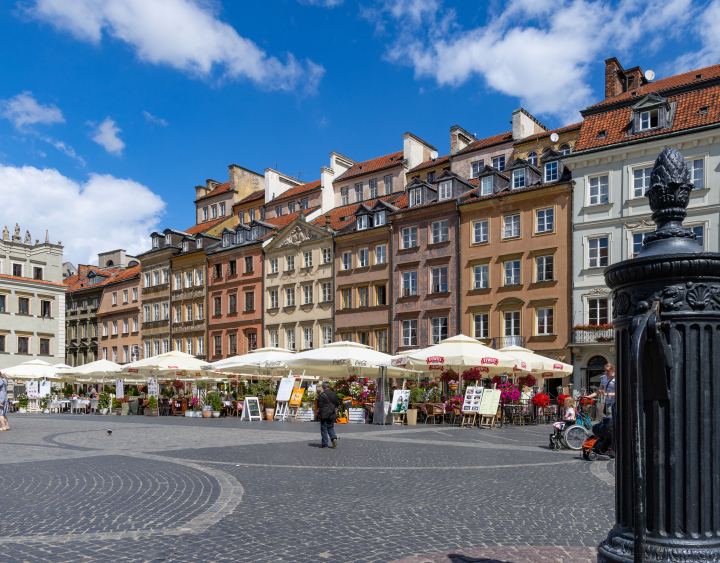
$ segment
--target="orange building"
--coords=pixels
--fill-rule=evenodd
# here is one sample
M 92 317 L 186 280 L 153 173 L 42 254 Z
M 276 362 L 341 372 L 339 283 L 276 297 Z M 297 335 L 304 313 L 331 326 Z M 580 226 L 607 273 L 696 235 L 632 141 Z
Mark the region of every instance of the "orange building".
M 98 346 L 100 358 L 123 364 L 140 359 L 140 347 L 141 343 L 140 330 L 140 264 L 120 272 L 116 275 L 104 286 L 97 313 L 100 337 Z

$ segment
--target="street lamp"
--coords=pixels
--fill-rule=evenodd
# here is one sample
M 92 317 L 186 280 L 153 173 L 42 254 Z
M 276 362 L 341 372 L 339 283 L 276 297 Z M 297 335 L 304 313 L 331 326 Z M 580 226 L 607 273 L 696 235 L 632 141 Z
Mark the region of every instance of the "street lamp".
M 505 411 L 504 406 L 505 408 L 504 400 L 501 394 L 501 418 L 500 427 L 502 428 L 504 425 Z M 504 373 L 500 375 L 501 384 L 506 384 L 508 381 L 508 374 Z

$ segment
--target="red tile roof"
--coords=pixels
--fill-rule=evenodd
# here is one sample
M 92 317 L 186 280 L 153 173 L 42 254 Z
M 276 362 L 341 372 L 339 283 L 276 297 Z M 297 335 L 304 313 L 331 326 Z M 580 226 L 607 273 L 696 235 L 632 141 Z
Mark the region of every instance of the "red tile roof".
M 137 265 L 126 269 L 119 272 L 111 279 L 105 283 L 125 281 L 140 275 L 141 270 L 141 266 Z
M 404 155 L 403 151 L 399 151 L 394 153 L 357 163 L 337 178 L 334 183 L 347 180 L 351 178 L 367 174 L 381 170 L 398 166 L 403 163 Z
M 512 131 L 496 135 L 475 141 L 463 149 L 457 152 L 457 155 L 466 153 L 503 143 L 512 142 Z
M 677 102 L 672 128 L 658 129 L 630 136 L 626 135 L 632 118 L 632 107 L 628 106 L 618 108 L 608 107 L 607 111 L 586 115 L 578 139 L 574 148 L 574 152 L 600 148 L 629 141 L 688 130 L 698 127 L 720 123 L 720 84 L 671 96 L 667 98 L 669 102 Z M 708 107 L 707 113 L 699 114 L 699 108 Z M 604 131 L 604 139 L 597 138 Z M 701 71 L 693 71 L 692 75 Z
M 268 205 L 296 198 L 298 196 L 321 188 L 320 183 L 320 179 L 312 182 L 299 185 L 284 192 L 268 203 Z
M 52 282 L 45 280 L 38 280 L 24 277 L 8 275 L 0 274 L 0 278 L 19 280 L 26 281 L 48 285 L 63 287 L 65 287 L 65 283 L 60 283 Z
M 204 200 L 223 193 L 231 191 L 232 189 L 231 183 L 229 181 L 220 184 L 213 189 L 207 194 L 196 199 L 195 201 L 199 201 Z
M 209 221 L 198 224 L 182 232 L 192 235 L 203 233 L 229 218 L 230 217 L 226 216 L 222 217 Z
M 462 205 L 507 196 L 534 190 L 554 186 L 565 185 L 572 186 L 572 181 L 562 181 L 558 182 L 537 184 L 517 189 L 508 190 L 483 196 L 478 196 L 477 193 L 479 188 L 466 193 L 462 197 L 459 205 Z M 478 180 L 472 181 L 472 183 L 478 184 Z
M 264 199 L 265 193 L 264 187 L 253 192 L 244 198 L 233 205 L 233 207 L 241 204 L 246 203 L 260 199 Z
M 433 167 L 450 161 L 450 154 L 423 162 L 412 169 L 408 171 L 408 174 L 423 170 L 424 169 Z
M 278 230 L 280 230 L 285 227 L 293 221 L 299 215 L 300 211 L 298 211 L 293 213 L 270 219 L 267 219 L 263 222 L 271 224 L 277 226 Z M 315 206 L 317 207 L 307 209 L 304 212 L 306 216 L 311 214 L 317 210 L 320 206 Z M 262 240 L 273 235 L 271 232 L 258 240 Z
M 661 91 L 698 82 L 698 83 L 709 79 L 720 77 L 720 64 L 718 64 L 676 75 L 650 82 L 640 87 L 607 99 L 589 107 L 597 107 L 632 98 L 641 98 L 650 93 L 661 92 Z M 701 78 L 697 79 L 697 75 L 701 75 Z
M 577 129 L 580 129 L 583 123 L 579 122 L 574 124 L 573 124 L 551 130 L 546 131 L 536 134 L 527 137 L 520 140 L 516 141 L 516 144 L 521 144 L 525 142 L 550 136 L 553 133 L 558 133 L 558 134 Z
M 354 214 L 360 205 L 365 205 L 370 208 L 375 205 L 377 201 L 385 201 L 397 207 L 399 205 L 394 202 L 400 200 L 404 195 L 404 200 L 407 201 L 407 196 L 403 191 L 398 193 L 348 205 L 336 208 L 329 211 L 330 217 L 330 224 L 331 228 L 337 231 L 345 227 L 355 220 Z M 313 224 L 324 227 L 326 223 L 326 214 L 324 214 L 312 221 Z
M 65 279 L 63 283 L 67 288 L 67 291 L 73 291 L 99 288 L 115 280 L 116 276 L 124 272 L 126 270 L 120 267 L 106 268 L 104 269 L 97 266 L 89 265 L 78 265 L 78 270 L 79 274 Z M 109 276 L 103 282 L 91 286 L 87 285 L 87 277 L 92 271 L 103 276 Z M 140 266 L 135 266 L 131 269 L 137 268 L 138 274 Z

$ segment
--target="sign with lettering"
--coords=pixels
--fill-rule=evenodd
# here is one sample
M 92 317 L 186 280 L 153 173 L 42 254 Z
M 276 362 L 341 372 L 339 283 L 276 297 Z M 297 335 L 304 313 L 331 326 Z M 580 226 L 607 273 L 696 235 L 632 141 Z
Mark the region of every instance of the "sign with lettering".
M 444 357 L 440 356 L 431 356 L 426 359 L 426 363 L 429 364 L 443 364 L 444 362 Z
M 152 378 L 148 379 L 148 395 L 157 398 L 159 397 L 159 391 L 157 379 L 153 379 Z
M 464 398 L 462 408 L 462 413 L 478 413 L 484 392 L 484 388 L 480 386 L 476 387 L 467 387 Z
M 33 399 L 38 397 L 39 393 L 38 382 L 30 380 L 32 381 L 28 381 L 26 391 L 28 398 Z
M 292 393 L 295 382 L 295 377 L 284 377 L 280 382 L 276 397 L 276 402 L 285 402 L 289 401 Z
M 499 358 L 486 357 L 481 359 L 481 364 L 496 365 L 496 367 L 499 363 Z
M 246 397 L 244 400 L 243 411 L 241 420 L 262 420 L 259 401 L 258 397 Z
M 501 390 L 497 390 L 486 389 L 482 395 L 482 397 L 478 414 L 488 416 L 496 416 L 501 397 Z
M 304 393 L 304 389 L 300 388 L 296 388 L 292 390 L 292 395 L 290 399 L 289 406 L 293 407 L 297 407 L 301 404 Z

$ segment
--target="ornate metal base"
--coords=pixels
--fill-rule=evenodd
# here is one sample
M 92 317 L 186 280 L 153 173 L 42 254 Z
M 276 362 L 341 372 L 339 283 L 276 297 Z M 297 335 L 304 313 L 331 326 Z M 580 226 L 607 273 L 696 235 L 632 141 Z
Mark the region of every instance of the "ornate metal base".
M 706 540 L 686 540 L 666 538 L 662 539 L 647 539 L 644 561 L 650 562 L 687 563 L 720 563 L 720 538 L 708 546 Z M 613 529 L 609 534 L 607 539 L 598 546 L 598 563 L 634 563 L 633 537 L 631 533 L 618 533 Z M 697 546 L 701 543 L 702 547 Z

